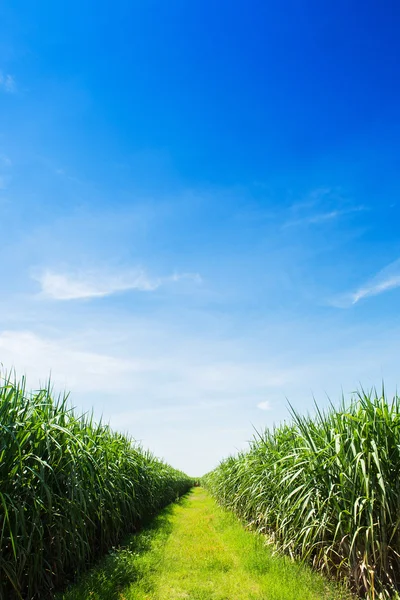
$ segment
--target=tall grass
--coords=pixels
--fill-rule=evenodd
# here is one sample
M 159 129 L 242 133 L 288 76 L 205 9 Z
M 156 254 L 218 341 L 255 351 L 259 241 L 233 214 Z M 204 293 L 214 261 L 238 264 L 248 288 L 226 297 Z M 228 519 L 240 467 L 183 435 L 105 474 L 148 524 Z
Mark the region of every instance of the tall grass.
M 266 431 L 252 442 L 250 450 L 222 462 L 217 469 L 205 477 L 205 485 L 222 505 L 234 511 L 242 518 L 260 531 L 267 533 L 281 550 L 312 562 L 315 567 L 335 576 L 346 579 L 355 591 L 370 598 L 391 598 L 400 585 L 400 400 L 397 396 L 391 401 L 383 394 L 359 392 L 347 409 L 343 404 L 338 411 L 331 407 L 324 412 L 318 410 L 315 417 L 301 416 L 292 410 L 293 422 Z
M 52 597 L 53 590 L 81 571 L 97 556 L 118 542 L 126 533 L 136 531 L 146 519 L 191 488 L 192 482 L 185 474 L 175 470 L 143 450 L 122 434 L 112 432 L 108 426 L 94 423 L 90 416 L 76 416 L 69 407 L 66 397 L 53 398 L 50 388 L 31 394 L 26 392 L 24 379 L 20 382 L 3 378 L 0 386 L 0 599 L 9 600 L 15 598 L 27 600 Z

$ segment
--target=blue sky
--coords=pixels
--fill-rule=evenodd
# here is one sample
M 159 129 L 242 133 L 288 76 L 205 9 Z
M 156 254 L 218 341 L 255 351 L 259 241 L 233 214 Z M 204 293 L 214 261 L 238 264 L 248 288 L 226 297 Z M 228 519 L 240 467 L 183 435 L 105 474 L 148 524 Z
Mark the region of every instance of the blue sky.
M 238 1 L 196 2 L 149 0 L 145 2 L 36 2 L 3 2 L 0 8 L 0 286 L 0 363 L 27 375 L 32 388 L 51 374 L 56 390 L 70 389 L 72 402 L 80 410 L 91 410 L 177 466 L 197 476 L 213 467 L 223 457 L 245 446 L 255 430 L 288 418 L 286 397 L 300 411 L 312 410 L 313 394 L 322 405 L 362 386 L 380 385 L 383 377 L 391 393 L 399 382 L 400 324 L 400 237 L 399 233 L 400 149 L 400 8 L 397 2 Z

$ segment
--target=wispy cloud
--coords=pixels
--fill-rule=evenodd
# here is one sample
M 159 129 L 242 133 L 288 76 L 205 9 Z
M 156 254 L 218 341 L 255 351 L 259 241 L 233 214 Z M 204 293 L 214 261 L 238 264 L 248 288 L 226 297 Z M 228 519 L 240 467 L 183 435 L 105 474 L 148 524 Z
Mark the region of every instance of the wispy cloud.
M 268 411 L 272 409 L 271 403 L 268 401 L 264 401 L 257 404 L 257 408 L 262 409 L 260 410 Z
M 54 340 L 44 338 L 30 331 L 11 331 L 0 331 L 0 354 L 7 368 L 14 367 L 31 376 L 35 375 L 43 383 L 47 380 L 50 374 L 57 385 L 74 389 L 78 387 L 85 391 L 100 391 L 104 389 L 109 392 L 114 391 L 117 380 L 120 390 L 127 390 L 132 384 L 132 374 L 137 377 L 147 373 L 153 373 L 156 367 L 149 360 L 133 357 L 127 359 L 75 348 L 68 340 L 62 339 Z
M 336 211 L 332 211 L 324 213 L 317 214 L 308 218 L 305 221 L 312 224 L 317 224 L 323 222 L 332 220 L 337 218 L 344 214 L 345 214 L 350 211 L 342 211 L 334 210 Z
M 164 409 L 173 406 L 201 405 L 215 403 L 214 408 L 235 404 L 238 408 L 253 405 L 266 406 L 262 399 L 297 377 L 296 372 L 251 361 L 243 363 L 240 359 L 221 360 L 221 348 L 214 354 L 207 354 L 198 338 L 192 347 L 180 338 L 173 340 L 169 331 L 157 336 L 158 344 L 149 338 L 146 326 L 140 330 L 135 327 L 125 337 L 100 331 L 93 334 L 84 329 L 76 333 L 49 337 L 30 330 L 0 330 L 0 362 L 8 369 L 15 367 L 19 373 L 25 373 L 35 387 L 38 380 L 45 381 L 50 375 L 59 388 L 64 387 L 75 392 L 130 393 L 129 399 L 121 396 L 118 401 L 128 410 L 132 410 L 131 399 L 136 398 L 135 410 Z
M 197 273 L 177 273 L 175 272 L 174 274 L 161 280 L 162 283 L 167 283 L 168 281 L 172 282 L 176 282 L 187 279 L 199 284 L 203 281 L 201 276 Z
M 319 225 L 337 220 L 344 216 L 361 211 L 367 210 L 365 206 L 361 205 L 354 205 L 345 197 L 340 189 L 327 187 L 321 187 L 309 192 L 306 197 L 290 206 L 287 218 L 283 225 L 283 228 L 298 226 Z
M 15 80 L 13 76 L 9 74 L 4 74 L 0 72 L 0 89 L 8 93 L 14 93 L 16 90 L 16 85 Z
M 43 296 L 57 300 L 75 300 L 109 296 L 113 294 L 134 290 L 141 292 L 151 292 L 170 282 L 175 283 L 184 279 L 189 279 L 197 283 L 201 283 L 201 276 L 196 273 L 175 273 L 171 276 L 154 278 L 149 277 L 143 269 L 138 269 L 112 275 L 94 272 L 73 274 L 58 273 L 48 270 L 31 276 L 40 283 Z
M 324 201 L 333 197 L 336 199 L 341 198 L 333 188 L 329 187 L 321 187 L 315 189 L 308 193 L 304 199 L 298 201 L 291 205 L 291 211 L 295 213 L 306 209 L 310 209 L 321 205 Z
M 400 259 L 398 259 L 391 263 L 375 275 L 354 291 L 338 296 L 331 301 L 331 305 L 343 308 L 347 308 L 356 304 L 361 300 L 369 297 L 376 296 L 394 289 L 400 287 Z
M 371 296 L 375 296 L 394 289 L 400 286 L 400 259 L 398 259 L 380 271 L 377 275 L 367 282 L 352 294 L 352 304 L 355 304 L 364 298 Z
M 326 222 L 333 221 L 341 217 L 349 214 L 365 210 L 367 209 L 363 206 L 350 207 L 350 208 L 327 211 L 328 212 L 318 212 L 302 217 L 290 220 L 285 223 L 283 227 L 285 228 L 287 227 L 307 225 L 315 225 L 322 224 Z

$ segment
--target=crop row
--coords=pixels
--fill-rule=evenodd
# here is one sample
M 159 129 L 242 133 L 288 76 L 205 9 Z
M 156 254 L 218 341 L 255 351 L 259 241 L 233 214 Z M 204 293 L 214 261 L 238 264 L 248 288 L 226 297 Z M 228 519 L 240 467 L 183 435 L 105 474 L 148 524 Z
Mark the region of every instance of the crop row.
M 269 536 L 276 548 L 291 555 L 311 562 L 315 568 L 347 581 L 358 594 L 372 598 L 394 597 L 400 585 L 400 403 L 398 396 L 389 402 L 383 390 L 382 394 L 359 392 L 347 408 L 344 404 L 337 410 L 331 406 L 325 413 L 317 409 L 314 416 L 300 416 L 293 410 L 291 423 L 268 430 L 254 439 L 248 451 L 227 459 L 204 478 L 204 483 L 220 504 L 232 510 L 248 523 Z
M 28 599 L 52 597 L 55 589 L 64 584 L 82 571 L 99 555 L 117 543 L 127 534 L 136 530 L 163 507 L 191 488 L 192 482 L 187 476 L 154 457 L 125 436 L 114 432 L 106 425 L 94 423 L 90 416 L 76 416 L 65 397 L 54 398 L 49 388 L 30 394 L 26 392 L 25 383 L 3 378 L 0 390 L 0 599 Z

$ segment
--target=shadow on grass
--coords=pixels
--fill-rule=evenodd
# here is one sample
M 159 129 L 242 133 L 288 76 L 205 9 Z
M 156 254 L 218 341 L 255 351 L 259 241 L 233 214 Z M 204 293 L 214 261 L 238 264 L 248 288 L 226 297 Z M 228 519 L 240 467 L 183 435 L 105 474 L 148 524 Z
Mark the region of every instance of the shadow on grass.
M 56 600 L 121 600 L 124 596 L 123 592 L 133 583 L 140 581 L 146 588 L 147 593 L 152 592 L 152 577 L 162 548 L 173 529 L 172 518 L 175 505 L 185 505 L 188 499 L 190 491 L 178 500 L 161 511 L 159 515 L 147 522 L 139 532 L 130 536 L 118 548 L 114 548 L 75 583 L 70 585 L 65 591 L 57 594 Z

